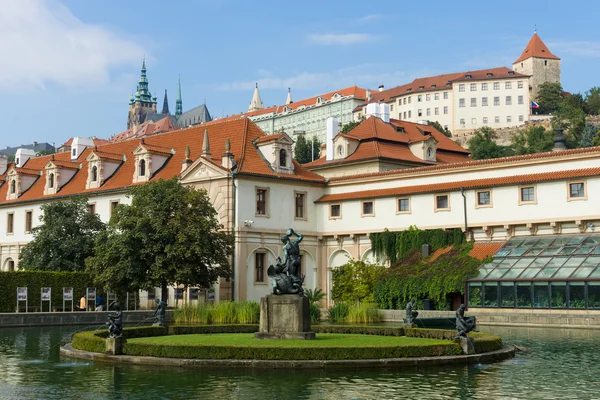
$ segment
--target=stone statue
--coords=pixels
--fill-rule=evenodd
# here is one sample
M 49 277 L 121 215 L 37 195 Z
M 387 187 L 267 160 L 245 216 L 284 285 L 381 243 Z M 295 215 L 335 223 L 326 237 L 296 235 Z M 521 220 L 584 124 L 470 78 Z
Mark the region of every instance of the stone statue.
M 108 330 L 109 334 L 108 338 L 120 338 L 123 336 L 122 317 L 123 313 L 120 306 L 119 302 L 113 302 L 108 309 L 113 308 L 116 312 L 113 314 L 108 314 L 108 320 L 106 324 L 109 326 Z
M 406 316 L 404 322 L 407 324 L 412 324 L 416 323 L 414 321 L 417 317 L 419 313 L 417 311 L 413 311 L 413 300 L 411 299 L 406 306 Z
M 301 262 L 299 244 L 303 240 L 303 235 L 296 232 L 290 228 L 285 235 L 280 238 L 284 245 L 283 251 L 284 253 L 284 259 L 277 257 L 275 265 L 270 265 L 266 273 L 271 279 L 274 294 L 298 294 L 303 295 L 304 291 L 302 285 L 304 278 L 300 273 Z M 292 240 L 291 238 L 294 234 L 298 239 Z
M 456 338 L 468 338 L 467 334 L 476 328 L 476 322 L 475 317 L 464 317 L 465 308 L 466 308 L 465 304 L 461 304 L 456 313 L 456 325 L 457 333 Z
M 165 326 L 166 303 L 164 302 L 160 299 L 155 299 L 155 302 L 157 306 L 155 311 L 153 315 L 155 318 L 153 325 L 154 326 Z

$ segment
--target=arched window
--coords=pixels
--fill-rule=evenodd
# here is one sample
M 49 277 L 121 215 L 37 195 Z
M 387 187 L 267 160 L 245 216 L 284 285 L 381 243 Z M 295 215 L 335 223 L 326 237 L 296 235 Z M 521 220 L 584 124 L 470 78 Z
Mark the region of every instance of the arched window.
M 7 267 L 10 272 L 14 271 L 15 264 L 13 260 L 11 259 L 10 258 L 7 262 Z
M 281 149 L 279 153 L 279 159 L 281 168 L 282 167 L 286 167 L 287 163 L 287 153 L 285 149 Z
M 10 186 L 10 192 L 11 194 L 15 194 L 16 192 L 16 181 L 14 180 L 12 180 Z
M 96 183 L 98 175 L 97 172 L 97 166 L 94 165 L 92 168 L 91 175 L 91 181 Z
M 139 163 L 138 174 L 140 176 L 145 176 L 146 174 L 146 162 L 143 158 Z
M 54 188 L 55 178 L 53 173 L 50 173 L 48 177 L 48 187 L 50 188 Z
M 341 146 L 338 146 L 338 154 L 339 156 L 343 156 L 344 155 L 344 151 L 343 146 L 339 145 Z

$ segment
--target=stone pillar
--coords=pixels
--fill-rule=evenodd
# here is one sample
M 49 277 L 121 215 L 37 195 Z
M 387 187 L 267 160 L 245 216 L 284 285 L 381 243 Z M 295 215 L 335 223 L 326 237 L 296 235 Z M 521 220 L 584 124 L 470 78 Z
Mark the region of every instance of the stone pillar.
M 295 294 L 279 295 L 271 294 L 261 298 L 261 304 L 260 325 L 259 332 L 255 333 L 256 339 L 300 339 L 304 340 L 311 339 L 315 339 L 315 333 L 310 331 L 310 305 L 307 297 Z
M 460 344 L 464 355 L 474 354 L 476 353 L 475 351 L 473 339 L 468 337 L 467 338 L 461 337 L 460 340 Z
M 126 340 L 123 336 L 119 338 L 107 338 L 106 341 L 106 354 L 113 355 L 121 355 L 123 354 L 122 350 L 123 346 L 126 342 Z

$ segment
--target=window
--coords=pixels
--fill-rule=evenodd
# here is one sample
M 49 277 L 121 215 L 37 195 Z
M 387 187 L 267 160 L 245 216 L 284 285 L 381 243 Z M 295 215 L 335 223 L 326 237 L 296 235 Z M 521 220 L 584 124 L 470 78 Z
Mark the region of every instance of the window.
M 429 116 L 431 115 L 431 110 L 432 109 L 428 108 L 426 110 L 426 115 Z
M 374 202 L 372 201 L 365 201 L 363 202 L 362 203 L 362 212 L 361 216 L 374 216 Z
M 295 192 L 295 218 L 300 219 L 305 219 L 305 205 L 306 195 L 305 193 Z
M 334 204 L 330 205 L 330 218 L 332 219 L 341 218 L 341 204 Z
M 494 82 L 493 87 L 494 90 L 499 90 L 500 88 L 500 83 L 498 82 Z
M 417 100 L 418 98 L 418 102 L 421 102 L 422 100 L 422 95 L 418 95 Z
M 112 216 L 114 212 L 119 204 L 119 201 L 117 200 L 115 201 L 111 201 L 110 204 L 110 215 Z
M 411 104 L 411 102 L 412 96 L 409 96 L 408 99 L 408 103 Z
M 25 233 L 30 233 L 32 229 L 33 217 L 33 212 L 31 211 L 26 211 L 25 216 Z
M 92 215 L 94 215 L 96 213 L 95 208 L 95 204 L 88 204 L 88 212 Z
M 435 115 L 439 115 L 439 107 L 435 107 L 434 112 Z
M 422 110 L 420 109 L 418 109 L 418 116 L 421 117 L 422 115 Z
M 146 161 L 143 159 L 139 161 L 138 172 L 138 176 L 143 177 L 146 175 Z
M 282 167 L 286 167 L 287 165 L 287 151 L 284 149 L 280 149 L 279 156 L 279 165 Z
M 512 100 L 511 96 L 506 96 L 506 105 L 510 105 L 512 104 Z
M 11 182 L 10 187 L 10 194 L 15 194 L 16 192 L 16 180 L 13 179 Z
M 460 124 L 464 126 L 465 124 L 465 119 L 463 118 L 461 118 L 459 122 Z
M 448 99 L 448 92 L 443 92 L 443 99 Z
M 477 123 L 477 119 L 476 118 L 472 118 L 471 123 L 473 125 L 475 125 Z
M 481 86 L 481 90 L 483 91 L 487 91 L 488 89 L 488 84 L 486 83 L 482 83 Z
M 426 101 L 430 101 L 431 100 L 431 96 L 432 95 L 428 94 L 426 96 Z
M 14 260 L 10 259 L 8 262 L 8 271 L 13 272 L 15 269 L 15 265 Z
M 476 91 L 477 89 L 477 84 L 475 83 L 471 83 L 470 86 L 470 91 Z
M 547 65 L 547 60 L 544 60 L 544 65 L 547 66 L 548 64 Z
M 7 216 L 7 234 L 13 234 L 14 232 L 14 213 L 8 213 Z
M 407 112 L 405 110 L 403 113 L 403 117 L 405 120 L 407 116 Z
M 482 97 L 482 106 L 488 106 L 488 98 L 486 97 Z
M 475 98 L 471 98 L 471 107 L 476 107 L 477 105 L 477 99 Z
M 513 122 L 512 121 L 512 117 L 511 116 L 507 116 L 506 118 L 506 122 L 509 123 Z
M 443 195 L 436 195 L 435 198 L 435 210 L 433 211 L 448 211 L 450 210 L 449 203 L 449 195 L 445 194 Z
M 434 96 L 434 100 L 439 100 L 439 93 L 435 93 Z
M 524 117 L 523 115 L 519 115 L 518 118 L 519 122 L 523 122 L 524 121 Z
M 509 80 L 509 82 L 505 82 L 505 89 L 510 89 L 512 88 L 512 84 Z
M 533 186 L 527 186 L 525 187 L 520 187 L 520 204 L 531 204 L 536 202 L 535 187 Z
M 484 125 L 488 123 L 488 118 L 487 117 L 483 117 L 483 121 L 482 121 Z
M 256 215 L 259 216 L 266 216 L 267 214 L 267 199 L 268 193 L 267 189 L 263 188 L 257 188 L 256 191 Z
M 73 148 L 72 151 L 72 157 L 75 157 L 77 153 L 76 150 L 76 148 Z
M 53 173 L 50 173 L 48 177 L 48 188 L 52 189 L 53 188 L 54 188 L 55 181 L 55 177 Z
M 568 199 L 569 201 L 574 200 L 583 200 L 587 199 L 586 189 L 585 186 L 585 182 L 571 182 L 573 183 L 568 183 Z
M 459 92 L 464 92 L 465 90 L 465 84 L 459 84 Z
M 494 122 L 496 123 L 500 123 L 500 118 L 499 116 L 495 116 Z
M 343 146 L 341 145 L 339 145 L 337 149 L 339 151 L 337 151 L 339 156 L 343 156 L 344 152 Z
M 397 200 L 397 213 L 410 213 L 410 199 L 408 198 L 401 198 Z
M 184 289 L 182 288 L 175 288 L 174 291 L 174 298 L 178 300 L 183 300 L 184 296 L 183 297 Z
M 407 100 L 405 97 L 403 100 L 403 104 L 406 105 L 407 104 Z
M 394 110 L 394 106 L 392 103 L 390 106 L 390 111 L 393 111 Z
M 448 114 L 448 106 L 444 106 L 443 111 L 444 114 Z
M 524 104 L 524 99 L 522 95 L 519 95 L 518 98 L 518 104 L 520 105 Z
M 463 98 L 459 99 L 459 107 L 465 107 L 465 100 L 466 99 Z
M 484 191 L 478 191 L 476 192 L 477 200 L 477 207 L 487 207 L 491 206 L 491 192 L 488 190 Z
M 255 282 L 258 283 L 264 283 L 265 281 L 265 262 L 266 254 L 257 252 L 256 254 L 255 252 Z
M 411 115 L 412 113 L 410 109 L 408 112 L 408 118 L 411 118 Z
M 494 106 L 499 106 L 500 104 L 499 96 L 495 96 L 494 99 Z

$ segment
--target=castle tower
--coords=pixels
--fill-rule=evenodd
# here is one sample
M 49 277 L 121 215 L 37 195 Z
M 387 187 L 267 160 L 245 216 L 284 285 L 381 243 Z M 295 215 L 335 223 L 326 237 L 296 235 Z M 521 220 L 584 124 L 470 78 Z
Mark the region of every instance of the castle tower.
M 147 113 L 156 112 L 156 106 L 157 100 L 155 96 L 152 96 L 148 88 L 148 80 L 146 74 L 145 58 L 144 58 L 141 70 L 141 76 L 137 86 L 137 90 L 134 96 L 130 97 L 127 129 L 131 128 L 135 125 L 142 123 L 142 116 Z
M 560 83 L 560 58 L 554 55 L 543 42 L 535 30 L 533 35 L 520 57 L 513 63 L 513 71 L 531 76 L 529 83 L 530 87 L 530 99 L 536 100 L 540 85 L 546 82 L 556 82 Z
M 182 115 L 183 114 L 182 103 L 181 89 L 180 78 L 178 80 L 178 95 L 176 101 L 176 109 L 175 116 L 178 117 Z
M 264 106 L 261 100 L 259 91 L 258 87 L 258 83 L 256 83 L 256 85 L 251 102 L 248 109 L 249 112 L 253 111 L 257 111 L 262 109 L 265 107 Z

